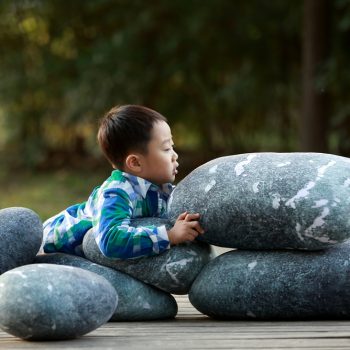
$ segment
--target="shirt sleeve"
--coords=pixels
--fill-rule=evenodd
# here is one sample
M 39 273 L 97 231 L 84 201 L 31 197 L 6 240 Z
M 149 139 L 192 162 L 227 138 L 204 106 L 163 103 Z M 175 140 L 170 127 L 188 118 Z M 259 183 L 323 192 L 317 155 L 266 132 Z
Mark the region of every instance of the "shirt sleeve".
M 114 188 L 103 191 L 103 199 L 101 198 L 102 203 L 98 210 L 98 214 L 93 223 L 96 241 L 99 248 L 103 255 L 110 258 L 127 259 L 157 255 L 170 248 L 170 243 L 165 225 L 158 227 L 154 226 L 138 227 L 137 228 L 130 226 L 130 222 L 133 212 L 133 206 L 128 193 L 124 189 L 118 188 Z

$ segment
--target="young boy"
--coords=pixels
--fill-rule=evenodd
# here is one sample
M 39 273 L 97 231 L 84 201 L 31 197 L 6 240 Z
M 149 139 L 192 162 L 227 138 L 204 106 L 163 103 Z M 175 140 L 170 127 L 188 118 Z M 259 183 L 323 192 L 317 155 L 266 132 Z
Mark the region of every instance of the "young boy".
M 168 232 L 164 226 L 131 227 L 130 222 L 131 218 L 148 217 L 166 217 L 166 211 L 167 201 L 173 188 L 171 184 L 176 178 L 178 164 L 178 156 L 175 151 L 170 128 L 165 117 L 153 110 L 142 106 L 132 105 L 127 105 L 113 108 L 102 119 L 98 133 L 99 144 L 104 154 L 114 169 L 110 177 L 100 186 L 94 189 L 86 202 L 72 206 L 44 222 L 44 253 L 61 252 L 84 256 L 81 247 L 84 236 L 88 230 L 92 229 L 99 248 L 104 255 L 111 258 L 126 259 L 150 256 L 162 253 L 173 245 L 187 241 L 192 241 L 200 234 L 204 232 L 198 221 L 199 214 L 182 213 L 178 218 L 174 226 Z

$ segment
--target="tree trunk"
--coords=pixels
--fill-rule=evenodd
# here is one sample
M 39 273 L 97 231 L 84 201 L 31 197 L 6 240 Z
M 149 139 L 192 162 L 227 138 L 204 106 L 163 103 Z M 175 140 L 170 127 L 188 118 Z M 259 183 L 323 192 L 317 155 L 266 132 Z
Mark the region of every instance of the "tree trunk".
M 302 151 L 328 152 L 328 142 L 327 138 L 328 134 L 329 104 L 329 95 L 327 89 L 316 85 L 320 70 L 327 60 L 330 48 L 329 42 L 330 34 L 330 4 L 329 0 L 304 0 L 303 36 L 302 49 L 302 108 L 301 119 L 299 124 L 300 134 L 300 147 Z

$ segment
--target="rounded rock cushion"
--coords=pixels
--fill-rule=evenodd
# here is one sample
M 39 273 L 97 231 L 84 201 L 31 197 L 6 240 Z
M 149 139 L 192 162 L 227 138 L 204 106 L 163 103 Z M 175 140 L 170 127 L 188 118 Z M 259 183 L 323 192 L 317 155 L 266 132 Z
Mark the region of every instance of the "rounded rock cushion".
M 315 250 L 326 248 L 349 239 L 350 235 L 350 159 L 329 154 L 311 153 L 253 153 L 217 158 L 197 168 L 179 183 L 173 192 L 168 204 L 168 213 L 171 221 L 175 222 L 178 215 L 184 211 L 201 213 L 200 223 L 206 232 L 198 238 L 214 245 L 245 249 L 300 249 Z
M 116 290 L 118 295 L 118 305 L 110 321 L 140 321 L 173 318 L 177 315 L 177 304 L 173 296 L 146 284 L 124 273 L 92 262 L 81 257 L 62 253 L 53 253 L 51 254 L 39 254 L 34 261 L 37 263 L 46 263 L 79 267 L 90 271 L 102 276 L 107 279 Z
M 75 338 L 94 330 L 109 320 L 116 308 L 118 299 L 115 289 L 106 279 L 92 272 L 75 267 L 46 264 L 34 264 L 24 266 L 8 271 L 0 276 L 0 328 L 4 331 L 15 336 L 28 340 L 58 340 Z
M 350 264 L 350 246 L 348 242 L 322 251 L 309 252 L 301 251 L 232 251 L 219 256 L 213 260 L 203 269 L 192 286 L 189 295 L 190 302 L 201 312 L 215 318 L 268 320 L 273 319 L 333 319 L 350 318 L 350 293 L 349 286 Z
M 42 223 L 38 215 L 30 209 L 18 207 L 0 209 L 0 274 L 1 274 L 16 267 L 32 263 L 40 247 L 43 236 L 43 228 Z
M 134 259 L 123 260 L 107 258 L 102 254 L 97 245 L 92 230 L 85 235 L 83 242 L 83 250 L 86 258 L 101 265 L 110 267 L 117 270 L 124 272 L 146 283 L 156 287 L 166 292 L 176 294 L 187 294 L 191 285 L 200 271 L 208 262 L 212 256 L 212 252 L 210 246 L 203 242 L 186 243 L 176 246 L 156 256 Z M 133 220 L 132 223 L 135 227 L 143 225 L 164 225 L 168 226 L 169 222 L 166 220 L 152 217 Z

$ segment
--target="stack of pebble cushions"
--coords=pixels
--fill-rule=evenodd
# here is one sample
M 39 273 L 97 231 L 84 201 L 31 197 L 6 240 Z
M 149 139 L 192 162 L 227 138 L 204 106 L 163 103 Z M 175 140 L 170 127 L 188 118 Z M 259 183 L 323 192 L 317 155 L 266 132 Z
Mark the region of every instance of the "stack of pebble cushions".
M 0 210 L 0 321 L 0 328 L 8 333 L 27 340 L 57 340 L 74 338 L 85 334 L 97 328 L 109 320 L 115 311 L 118 303 L 118 296 L 116 291 L 107 279 L 95 273 L 75 267 L 44 263 L 40 264 L 34 262 L 41 245 L 43 236 L 42 222 L 36 213 L 27 208 L 15 207 Z
M 267 320 L 290 319 L 349 318 L 350 312 L 350 231 L 350 159 L 333 155 L 314 153 L 253 153 L 217 158 L 197 168 L 178 184 L 171 196 L 168 205 L 169 220 L 145 218 L 132 221 L 132 226 L 165 225 L 170 228 L 183 211 L 201 213 L 200 222 L 205 231 L 196 241 L 175 246 L 158 256 L 128 260 L 109 259 L 101 254 L 91 231 L 85 235 L 83 245 L 85 258 L 60 253 L 50 254 L 38 254 L 43 235 L 42 224 L 36 213 L 27 208 L 7 208 L 0 211 L 0 329 L 24 339 L 33 340 L 71 339 L 86 334 L 108 321 L 144 321 L 176 317 L 177 307 L 173 294 L 189 294 L 190 301 L 199 311 L 214 318 Z M 235 249 L 217 257 L 212 255 L 211 245 Z
M 0 257 L 1 261 L 0 292 L 0 328 L 11 334 L 27 340 L 59 340 L 76 338 L 92 331 L 108 321 L 143 321 L 173 318 L 177 315 L 177 304 L 172 294 L 187 294 L 193 282 L 201 270 L 210 260 L 212 256 L 211 246 L 204 242 L 185 243 L 174 247 L 162 254 L 149 258 L 142 258 L 131 260 L 119 260 L 106 258 L 100 251 L 91 232 L 85 236 L 83 245 L 86 258 L 61 253 L 45 254 L 37 254 L 42 242 L 43 231 L 40 219 L 32 210 L 24 208 L 7 208 L 0 211 Z M 156 218 L 135 219 L 131 224 L 135 226 L 160 225 L 170 226 L 169 221 Z
M 201 224 L 206 232 L 199 238 L 208 243 L 224 247 L 237 248 L 214 259 L 204 267 L 192 285 L 189 294 L 190 301 L 201 312 L 215 318 L 238 319 L 293 319 L 348 318 L 350 314 L 350 245 L 346 242 L 350 236 L 350 160 L 339 156 L 315 153 L 257 153 L 224 157 L 213 160 L 199 167 L 179 183 L 172 195 L 169 205 L 169 217 L 173 223 L 180 212 L 186 211 L 201 213 Z

